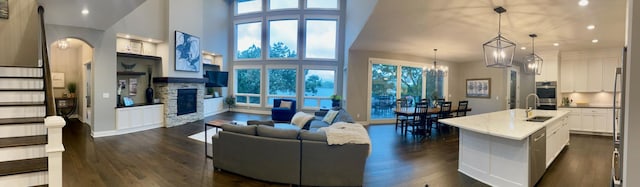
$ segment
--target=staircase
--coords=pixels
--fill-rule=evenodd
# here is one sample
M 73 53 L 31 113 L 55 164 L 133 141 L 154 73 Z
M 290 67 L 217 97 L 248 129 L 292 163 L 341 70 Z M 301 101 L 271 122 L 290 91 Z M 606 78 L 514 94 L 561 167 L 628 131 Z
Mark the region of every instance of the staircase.
M 42 67 L 7 67 L 0 66 L 0 187 L 9 186 L 14 187 L 29 186 L 47 186 L 58 187 L 62 186 L 62 153 L 64 149 L 62 142 L 62 128 L 66 123 L 61 117 L 55 116 L 55 109 L 53 97 L 49 64 L 44 33 L 44 25 L 41 20 L 42 32 L 43 60 Z M 38 10 L 42 18 L 43 10 L 40 6 Z

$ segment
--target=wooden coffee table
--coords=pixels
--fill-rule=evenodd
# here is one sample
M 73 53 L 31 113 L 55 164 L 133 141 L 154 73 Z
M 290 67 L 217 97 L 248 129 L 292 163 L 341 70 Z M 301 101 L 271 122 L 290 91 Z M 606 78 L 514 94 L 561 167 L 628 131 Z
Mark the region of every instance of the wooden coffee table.
M 212 156 L 208 155 L 208 147 L 207 143 L 208 139 L 207 132 L 207 126 L 210 126 L 215 128 L 216 129 L 216 133 L 220 130 L 223 124 L 231 124 L 234 122 L 226 120 L 217 119 L 215 120 L 214 120 L 204 123 L 205 139 L 205 157 L 208 158 L 213 158 Z

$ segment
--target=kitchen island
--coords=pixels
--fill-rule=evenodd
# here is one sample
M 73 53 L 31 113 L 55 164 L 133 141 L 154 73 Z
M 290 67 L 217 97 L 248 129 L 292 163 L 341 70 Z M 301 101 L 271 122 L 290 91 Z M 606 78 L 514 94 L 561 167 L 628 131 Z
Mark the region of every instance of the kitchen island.
M 463 173 L 475 179 L 492 186 L 533 186 L 539 179 L 546 169 L 561 152 L 565 145 L 569 145 L 569 128 L 567 120 L 568 111 L 552 110 L 533 110 L 530 117 L 539 116 L 548 117 L 547 121 L 537 122 L 527 121 L 525 109 L 514 109 L 483 114 L 439 120 L 443 123 L 460 128 L 459 141 L 459 154 L 458 171 Z

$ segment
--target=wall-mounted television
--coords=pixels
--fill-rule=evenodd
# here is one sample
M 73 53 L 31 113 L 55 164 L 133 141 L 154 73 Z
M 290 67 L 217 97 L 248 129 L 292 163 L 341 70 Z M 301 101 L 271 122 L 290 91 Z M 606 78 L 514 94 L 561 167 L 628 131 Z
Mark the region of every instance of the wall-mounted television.
M 228 72 L 218 71 L 206 71 L 205 74 L 205 78 L 209 80 L 206 83 L 206 87 L 227 87 L 228 85 Z

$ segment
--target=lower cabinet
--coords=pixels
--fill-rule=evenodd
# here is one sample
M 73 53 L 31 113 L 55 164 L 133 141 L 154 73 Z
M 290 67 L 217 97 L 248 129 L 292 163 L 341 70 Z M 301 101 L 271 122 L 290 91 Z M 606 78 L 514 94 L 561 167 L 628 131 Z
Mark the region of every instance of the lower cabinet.
M 567 115 L 558 120 L 557 120 L 550 124 L 546 128 L 546 166 L 548 167 L 553 161 L 560 153 L 564 147 L 569 141 L 569 116 Z
M 140 130 L 145 130 L 149 128 L 158 127 L 164 126 L 163 110 L 164 110 L 163 104 L 159 104 L 155 105 L 139 106 L 134 107 L 116 108 L 116 127 L 118 131 L 128 132 L 130 131 L 134 132 Z
M 613 110 L 604 108 L 564 108 L 560 110 L 566 110 L 570 112 L 568 121 L 571 131 L 576 132 L 594 133 L 598 133 L 611 134 L 613 131 L 612 123 L 613 125 Z

